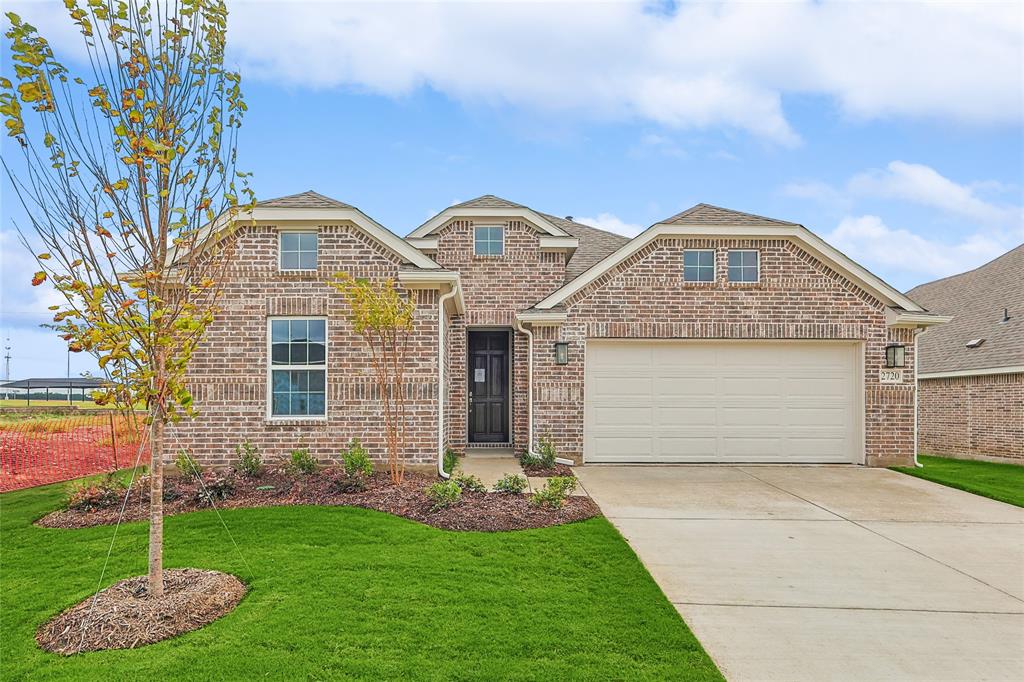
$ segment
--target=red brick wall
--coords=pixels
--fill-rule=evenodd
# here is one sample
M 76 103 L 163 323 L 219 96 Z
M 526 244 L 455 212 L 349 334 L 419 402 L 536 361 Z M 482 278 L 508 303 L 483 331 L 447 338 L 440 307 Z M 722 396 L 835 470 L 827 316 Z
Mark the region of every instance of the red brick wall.
M 566 254 L 558 252 L 542 252 L 537 231 L 521 220 L 479 219 L 453 219 L 437 233 L 438 247 L 435 260 L 444 267 L 459 272 L 467 312 L 453 319 L 448 347 L 450 387 L 446 429 L 451 447 L 461 452 L 467 446 L 467 328 L 513 328 L 516 312 L 531 306 L 563 284 Z M 523 449 L 527 439 L 527 340 L 524 334 L 513 333 L 512 391 L 513 413 L 511 438 L 516 449 Z M 504 256 L 475 256 L 474 251 L 474 225 L 503 225 L 505 229 Z
M 857 339 L 865 342 L 865 451 L 868 465 L 907 463 L 913 459 L 913 339 L 911 331 L 886 329 L 883 304 L 788 240 L 740 240 L 661 238 L 648 245 L 568 300 L 568 322 L 561 326 L 538 329 L 534 357 L 535 432 L 551 433 L 562 455 L 580 460 L 583 448 L 585 345 L 586 338 Z M 682 282 L 684 248 L 716 248 L 717 282 L 696 284 Z M 757 248 L 760 252 L 760 283 L 753 284 L 727 283 L 727 250 L 731 248 Z M 903 385 L 881 385 L 877 372 L 884 367 L 886 343 L 899 342 L 908 346 Z M 551 346 L 555 340 L 570 341 L 570 363 L 564 367 L 555 365 Z
M 245 226 L 237 234 L 236 253 L 226 274 L 219 313 L 207 332 L 190 368 L 189 382 L 200 416 L 167 429 L 169 458 L 178 448 L 186 448 L 203 464 L 220 466 L 234 462 L 234 447 L 246 438 L 259 446 L 267 462 L 287 457 L 292 449 L 304 446 L 321 462 L 337 461 L 341 450 L 353 436 L 361 439 L 375 459 L 386 457 L 383 421 L 369 357 L 361 337 L 352 332 L 342 295 L 326 283 L 336 272 L 347 271 L 357 277 L 382 278 L 397 276 L 398 259 L 351 224 L 319 226 L 319 260 L 317 273 L 283 273 L 278 270 L 278 231 L 269 226 Z M 327 420 L 267 419 L 267 319 L 278 315 L 327 316 Z M 437 345 L 437 291 L 419 290 L 411 293 L 418 305 L 408 375 L 409 444 L 406 454 L 410 462 L 434 462 L 436 447 Z
M 921 452 L 954 457 L 996 459 L 1024 463 L 1024 373 L 981 376 L 955 377 L 921 380 L 919 390 L 919 444 Z

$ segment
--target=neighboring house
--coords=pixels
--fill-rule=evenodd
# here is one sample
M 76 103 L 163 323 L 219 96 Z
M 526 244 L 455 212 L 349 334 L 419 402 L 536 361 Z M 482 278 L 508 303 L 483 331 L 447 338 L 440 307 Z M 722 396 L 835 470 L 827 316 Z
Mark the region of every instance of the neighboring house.
M 967 458 L 1006 460 L 1024 463 L 1024 244 L 974 270 L 919 286 L 907 295 L 938 313 L 953 316 L 951 323 L 929 331 L 919 337 L 919 413 L 920 447 L 923 452 Z
M 671 217 L 628 239 L 489 195 L 444 209 L 403 240 L 350 205 L 309 192 L 263 202 L 224 233 L 234 249 L 218 314 L 191 366 L 190 382 L 201 416 L 168 429 L 170 449 L 185 447 L 206 464 L 229 464 L 236 444 L 248 438 L 272 458 L 304 445 L 321 461 L 334 460 L 350 437 L 359 437 L 377 457 L 385 452 L 380 410 L 367 351 L 350 327 L 341 295 L 326 283 L 335 272 L 395 281 L 418 304 L 407 393 L 411 426 L 407 457 L 417 463 L 435 463 L 443 449 L 509 448 L 520 451 L 549 434 L 561 456 L 577 462 L 740 462 L 907 464 L 914 460 L 915 443 L 913 347 L 916 330 L 942 321 L 799 225 L 701 204 Z

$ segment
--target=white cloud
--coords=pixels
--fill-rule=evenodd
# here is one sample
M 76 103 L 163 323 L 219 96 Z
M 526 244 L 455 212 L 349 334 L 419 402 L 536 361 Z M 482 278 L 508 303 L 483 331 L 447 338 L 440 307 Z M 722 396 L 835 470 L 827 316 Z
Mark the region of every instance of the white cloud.
M 563 117 L 650 121 L 672 129 L 731 128 L 784 145 L 796 144 L 800 137 L 784 114 L 783 97 L 811 95 L 831 97 L 846 115 L 865 119 L 896 116 L 933 118 L 973 124 L 1018 124 L 1024 111 L 1021 83 L 1024 58 L 1019 8 L 1015 3 L 856 3 L 844 2 L 734 3 L 688 2 L 669 12 L 650 12 L 645 2 L 563 3 L 444 3 L 252 2 L 230 1 L 231 56 L 247 76 L 288 86 L 347 87 L 397 98 L 427 87 L 462 101 L 516 107 Z M 62 45 L 69 34 L 57 4 L 16 5 Z
M 626 236 L 631 238 L 643 231 L 645 227 L 638 224 L 628 223 L 619 218 L 613 214 L 607 213 L 600 213 L 597 217 L 593 218 L 587 217 L 576 217 L 573 221 Z
M 980 199 L 971 186 L 959 184 L 945 177 L 927 165 L 893 161 L 883 170 L 874 170 L 856 175 L 848 182 L 848 189 L 852 194 L 899 199 L 991 224 L 1005 223 L 1020 215 L 1020 211 L 1007 207 L 997 206 Z
M 939 278 L 972 269 L 1004 253 L 1009 247 L 994 237 L 976 234 L 956 243 L 948 244 L 926 238 L 902 228 L 890 228 L 880 217 L 873 215 L 845 217 L 832 232 L 825 237 L 827 241 L 852 258 L 873 267 L 897 272 L 901 275 L 913 274 L 933 278 Z

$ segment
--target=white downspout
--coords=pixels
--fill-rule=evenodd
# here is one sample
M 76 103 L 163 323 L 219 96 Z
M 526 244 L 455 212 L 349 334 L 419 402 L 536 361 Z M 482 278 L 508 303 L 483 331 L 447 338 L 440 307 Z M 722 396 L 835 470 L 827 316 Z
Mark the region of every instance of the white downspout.
M 444 434 L 445 392 L 445 350 L 444 335 L 446 318 L 445 309 L 445 303 L 456 296 L 460 290 L 460 284 L 457 280 L 451 290 L 447 293 L 440 296 L 438 300 L 438 397 L 437 444 L 438 450 L 437 467 L 439 476 L 447 480 L 450 476 L 444 469 L 444 453 L 445 449 Z
M 918 461 L 919 439 L 919 392 L 920 386 L 918 376 L 918 338 L 922 328 L 914 328 L 914 372 L 915 376 L 914 395 L 914 450 L 913 455 L 914 467 L 923 468 L 923 465 Z
M 518 318 L 514 319 L 514 328 L 528 337 L 528 369 L 527 380 L 528 384 L 527 405 L 528 439 L 526 450 L 529 454 L 535 457 L 540 457 L 533 449 L 533 420 L 532 415 L 533 409 L 533 336 L 532 332 L 526 329 Z M 571 465 L 576 464 L 571 460 L 560 458 L 555 458 L 556 463 Z

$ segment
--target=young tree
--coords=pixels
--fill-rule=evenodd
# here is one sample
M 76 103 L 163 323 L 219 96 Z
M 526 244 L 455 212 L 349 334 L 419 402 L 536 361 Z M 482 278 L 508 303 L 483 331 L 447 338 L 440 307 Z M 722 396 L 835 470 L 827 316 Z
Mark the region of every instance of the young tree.
M 163 595 L 162 542 L 163 433 L 166 422 L 195 414 L 184 377 L 185 369 L 215 311 L 219 278 L 231 251 L 231 238 L 221 239 L 237 212 L 254 203 L 244 174 L 236 169 L 236 139 L 245 109 L 238 73 L 223 69 L 227 13 L 224 0 L 65 0 L 69 16 L 82 35 L 89 67 L 76 76 L 58 60 L 48 42 L 18 16 L 9 12 L 8 37 L 16 82 L 0 79 L 0 113 L 23 155 L 17 163 L 4 156 L 4 165 L 35 234 L 20 233 L 27 247 L 42 246 L 33 285 L 49 281 L 67 301 L 53 307 L 55 325 L 73 349 L 94 353 L 110 383 L 95 399 L 130 411 L 138 404 L 146 405 L 151 450 L 151 505 L 149 559 L 149 595 Z
M 338 273 L 332 285 L 345 295 L 349 310 L 349 316 L 355 332 L 361 335 L 370 354 L 378 389 L 380 393 L 386 433 L 386 443 L 390 475 L 393 483 L 401 483 L 404 477 L 407 422 L 406 414 L 405 376 L 409 343 L 414 324 L 415 303 L 402 296 L 391 279 L 377 282 L 354 278 L 346 273 Z

